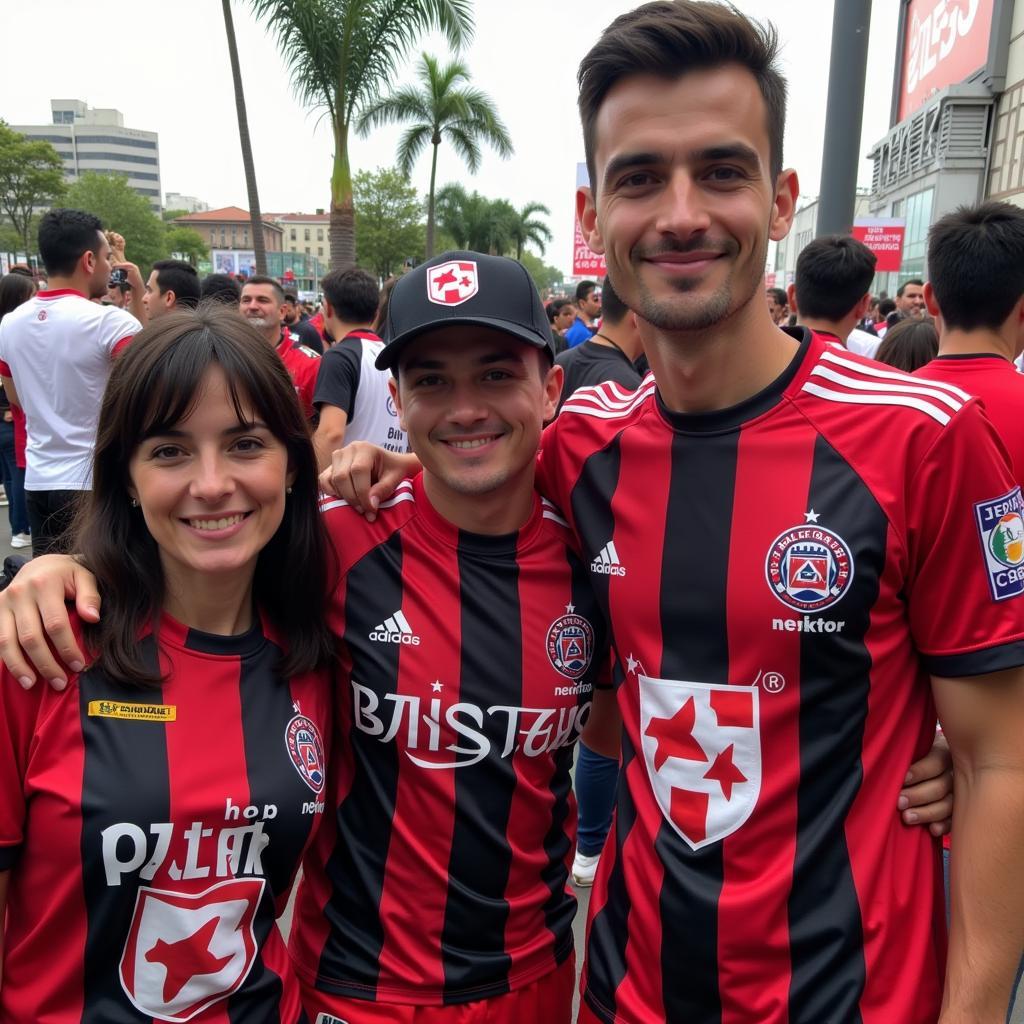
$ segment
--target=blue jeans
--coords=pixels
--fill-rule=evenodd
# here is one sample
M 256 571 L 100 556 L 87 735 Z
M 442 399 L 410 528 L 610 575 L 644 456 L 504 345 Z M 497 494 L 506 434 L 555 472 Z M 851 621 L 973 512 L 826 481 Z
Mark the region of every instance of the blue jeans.
M 0 475 L 8 500 L 8 512 L 12 536 L 16 534 L 26 534 L 30 531 L 24 491 L 25 470 L 17 466 L 15 454 L 14 435 L 14 425 L 0 419 Z
M 619 765 L 618 759 L 609 758 L 592 751 L 581 742 L 578 747 L 578 757 L 575 774 L 575 784 L 578 806 L 578 837 L 577 848 L 581 854 L 591 856 L 600 853 L 610 829 L 615 803 Z

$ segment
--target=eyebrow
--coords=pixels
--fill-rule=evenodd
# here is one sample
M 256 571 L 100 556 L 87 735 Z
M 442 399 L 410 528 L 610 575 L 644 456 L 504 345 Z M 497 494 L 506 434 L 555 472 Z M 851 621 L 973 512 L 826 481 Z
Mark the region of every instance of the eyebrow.
M 261 421 L 254 421 L 250 423 L 239 423 L 221 432 L 221 436 L 231 436 L 261 429 L 269 431 L 269 427 Z M 151 433 L 146 440 L 158 437 L 185 438 L 191 436 L 188 431 L 176 429 L 169 429 Z
M 524 360 L 521 351 L 510 349 L 497 352 L 492 352 L 482 356 L 477 361 L 478 365 L 484 366 L 502 362 L 514 362 L 522 364 Z M 409 362 L 405 368 L 406 372 L 413 370 L 440 370 L 445 368 L 446 364 L 441 360 L 424 357 Z
M 761 161 L 757 151 L 745 144 L 739 142 L 708 147 L 688 152 L 686 159 L 689 162 L 701 163 L 722 160 L 734 160 L 759 169 Z M 640 151 L 631 153 L 627 152 L 614 157 L 607 164 L 604 175 L 605 188 L 616 177 L 624 171 L 634 168 L 668 163 L 670 159 L 663 153 L 652 151 Z

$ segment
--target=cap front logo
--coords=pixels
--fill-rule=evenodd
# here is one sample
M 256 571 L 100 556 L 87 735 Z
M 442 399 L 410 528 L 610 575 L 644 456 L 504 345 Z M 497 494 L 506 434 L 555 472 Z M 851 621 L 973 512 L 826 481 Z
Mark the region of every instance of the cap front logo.
M 459 305 L 478 293 L 478 276 L 476 261 L 451 261 L 428 269 L 427 274 L 427 283 L 428 299 L 433 303 L 449 306 Z

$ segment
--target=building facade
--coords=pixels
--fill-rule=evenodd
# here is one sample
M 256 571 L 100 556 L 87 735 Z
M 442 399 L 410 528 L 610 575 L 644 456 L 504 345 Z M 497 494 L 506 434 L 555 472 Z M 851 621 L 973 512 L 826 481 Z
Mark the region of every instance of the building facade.
M 785 288 L 794 281 L 797 258 L 801 251 L 815 238 L 819 204 L 816 198 L 798 207 L 790 231 L 776 246 L 773 268 L 766 279 L 772 281 L 770 286 Z M 858 193 L 855 202 L 854 218 L 858 219 L 868 216 L 868 195 Z
M 329 231 L 330 215 L 320 208 L 313 214 L 291 213 L 279 213 L 265 214 L 266 218 L 280 225 L 284 233 L 284 249 L 316 258 L 327 264 L 330 256 L 329 241 Z
M 186 214 L 177 218 L 171 223 L 196 230 L 211 249 L 230 250 L 251 250 L 253 246 L 251 235 L 251 218 L 248 211 L 234 206 Z M 283 229 L 264 215 L 263 222 L 264 245 L 267 251 L 282 251 Z
M 161 209 L 161 191 L 158 133 L 125 128 L 123 114 L 116 110 L 90 108 L 83 101 L 71 99 L 51 99 L 52 124 L 46 125 L 10 126 L 25 136 L 46 141 L 53 145 L 63 161 L 66 181 L 72 182 L 85 173 L 118 174 L 125 177 L 130 187 L 149 201 L 156 213 Z
M 168 211 L 182 210 L 188 213 L 194 213 L 207 211 L 211 208 L 208 203 L 193 196 L 184 195 L 176 192 L 166 192 L 164 199 L 164 209 Z

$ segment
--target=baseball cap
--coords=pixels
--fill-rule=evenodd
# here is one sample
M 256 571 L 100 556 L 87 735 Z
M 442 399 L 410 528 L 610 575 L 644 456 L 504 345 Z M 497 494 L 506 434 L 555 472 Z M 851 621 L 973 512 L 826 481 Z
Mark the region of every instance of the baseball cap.
M 434 257 L 402 276 L 394 286 L 382 334 L 385 345 L 375 361 L 378 369 L 393 369 L 407 344 L 425 332 L 455 325 L 477 325 L 503 331 L 534 347 L 548 351 L 554 359 L 554 344 L 547 316 L 531 277 L 522 265 L 513 259 L 466 251 L 450 251 Z

